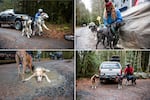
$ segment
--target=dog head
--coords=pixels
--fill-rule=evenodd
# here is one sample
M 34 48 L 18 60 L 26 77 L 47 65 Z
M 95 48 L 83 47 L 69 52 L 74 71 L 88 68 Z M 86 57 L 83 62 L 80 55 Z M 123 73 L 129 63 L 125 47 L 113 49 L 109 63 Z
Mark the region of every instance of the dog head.
M 47 13 L 42 13 L 41 16 L 43 19 L 48 19 L 49 17 Z
M 42 68 L 36 68 L 35 73 L 36 71 L 37 81 L 40 82 L 41 82 L 43 77 L 43 74 L 44 72 Z
M 48 72 L 50 72 L 50 70 L 44 68 L 38 67 L 37 69 L 36 67 L 35 73 L 36 71 L 37 81 L 37 82 L 41 82 L 45 73 Z

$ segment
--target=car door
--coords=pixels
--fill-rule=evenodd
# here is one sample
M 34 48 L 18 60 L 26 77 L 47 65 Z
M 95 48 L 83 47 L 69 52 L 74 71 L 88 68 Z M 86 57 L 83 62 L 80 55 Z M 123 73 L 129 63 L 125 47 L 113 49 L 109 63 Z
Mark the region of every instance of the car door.
M 6 14 L 1 14 L 0 17 L 0 23 L 6 23 Z
M 15 20 L 16 16 L 14 14 L 10 13 L 9 12 L 6 18 L 7 22 L 7 23 L 11 24 L 15 22 Z

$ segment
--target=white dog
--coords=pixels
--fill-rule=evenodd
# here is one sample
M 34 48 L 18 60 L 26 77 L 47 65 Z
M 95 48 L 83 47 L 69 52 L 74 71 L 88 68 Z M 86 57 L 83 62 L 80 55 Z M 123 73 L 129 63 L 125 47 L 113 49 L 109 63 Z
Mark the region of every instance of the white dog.
M 45 21 L 44 20 L 50 17 L 48 15 L 47 13 L 43 13 L 38 17 L 37 21 L 34 22 L 34 29 L 33 34 L 34 36 L 36 32 L 37 33 L 39 34 L 39 37 L 43 31 L 42 27 L 43 27 L 47 30 L 49 30 L 49 28 L 45 25 Z
M 38 78 L 37 79 L 37 82 L 41 82 L 44 76 L 48 82 L 51 83 L 51 81 L 46 74 L 46 72 L 50 72 L 50 70 L 40 67 L 38 67 L 34 70 L 36 71 L 32 74 L 34 75 L 32 75 L 24 80 L 23 79 L 24 82 L 29 80 L 34 77 Z
M 22 17 L 23 21 L 22 22 L 23 27 L 22 30 L 22 35 L 23 37 L 25 33 L 29 39 L 32 33 L 32 29 L 31 28 L 32 20 L 28 17 L 24 17 L 26 18 Z

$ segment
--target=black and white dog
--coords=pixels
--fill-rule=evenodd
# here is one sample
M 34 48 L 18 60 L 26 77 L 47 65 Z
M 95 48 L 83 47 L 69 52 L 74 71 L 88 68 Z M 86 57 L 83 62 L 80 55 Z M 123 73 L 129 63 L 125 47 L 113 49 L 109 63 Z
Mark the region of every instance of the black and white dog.
M 34 21 L 33 36 L 34 35 L 37 33 L 38 33 L 40 37 L 42 32 L 43 34 L 43 28 L 42 28 L 43 26 L 46 30 L 50 30 L 49 29 L 45 24 L 45 21 L 44 20 L 49 18 L 48 14 L 46 13 L 42 13 L 38 18 L 36 21 Z
M 22 30 L 22 36 L 24 36 L 24 34 L 27 35 L 27 36 L 29 39 L 32 34 L 32 30 L 31 26 L 32 22 L 32 19 L 28 17 L 25 17 L 21 16 L 22 20 L 22 27 L 23 25 Z

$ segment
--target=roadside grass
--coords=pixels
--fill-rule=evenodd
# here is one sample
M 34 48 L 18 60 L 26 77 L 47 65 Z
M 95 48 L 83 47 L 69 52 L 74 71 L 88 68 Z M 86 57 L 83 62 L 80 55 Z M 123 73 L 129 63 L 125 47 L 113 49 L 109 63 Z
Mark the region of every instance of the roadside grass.
M 51 30 L 45 30 L 44 28 L 44 33 L 46 33 L 42 36 L 56 39 L 63 39 L 64 37 L 64 35 L 69 34 L 73 34 L 73 26 L 70 24 L 60 24 L 62 25 L 54 24 L 46 23 L 47 27 Z

